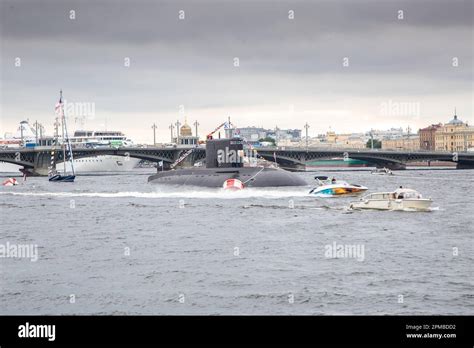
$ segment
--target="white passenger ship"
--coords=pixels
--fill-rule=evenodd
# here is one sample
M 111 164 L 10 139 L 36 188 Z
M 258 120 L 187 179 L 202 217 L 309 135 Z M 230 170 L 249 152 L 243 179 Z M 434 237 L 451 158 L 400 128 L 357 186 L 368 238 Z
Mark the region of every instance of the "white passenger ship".
M 121 172 L 130 171 L 140 163 L 140 159 L 128 157 L 107 155 L 103 155 L 101 156 L 96 156 L 76 159 L 74 160 L 75 172 L 80 173 Z M 129 147 L 134 145 L 133 141 L 125 136 L 121 131 L 105 131 L 79 130 L 78 129 L 70 139 L 73 148 L 77 148 L 81 147 L 88 148 L 113 147 Z M 57 166 L 63 165 L 62 163 L 58 163 Z
M 128 157 L 105 155 L 74 159 L 74 168 L 76 173 L 99 173 L 122 172 L 130 171 L 139 164 L 140 159 Z M 109 131 L 77 130 L 70 139 L 73 148 L 77 148 L 81 147 L 88 148 L 113 147 L 128 147 L 134 145 L 133 141 L 128 138 L 120 131 Z M 23 137 L 23 146 L 30 147 L 34 147 L 36 135 L 34 131 L 30 126 L 27 121 L 22 121 L 17 131 L 14 135 L 6 134 L 4 139 L 0 139 L 0 145 L 5 148 L 19 148 L 22 144 L 21 140 Z M 0 173 L 14 173 L 19 174 L 22 167 L 11 163 L 0 162 Z M 57 162 L 56 167 L 63 168 L 63 162 Z M 66 170 L 70 170 L 70 162 L 66 163 Z

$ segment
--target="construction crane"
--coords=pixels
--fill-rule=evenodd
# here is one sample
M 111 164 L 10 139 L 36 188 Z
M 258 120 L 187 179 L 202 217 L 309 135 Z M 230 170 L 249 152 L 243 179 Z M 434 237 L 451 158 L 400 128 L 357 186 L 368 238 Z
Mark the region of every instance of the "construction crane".
M 236 128 L 234 124 L 230 121 L 230 117 L 227 118 L 229 119 L 225 122 L 224 122 L 221 124 L 206 136 L 207 141 L 208 140 L 212 140 L 213 139 L 213 135 L 223 127 L 234 128 Z
M 207 141 L 208 140 L 212 140 L 213 138 L 214 133 L 215 133 L 221 129 L 221 128 L 227 124 L 227 122 L 224 122 L 221 124 L 206 136 Z
M 229 118 L 228 121 L 222 123 L 206 136 L 207 141 L 208 140 L 212 140 L 213 139 L 213 135 L 223 127 L 227 126 L 231 127 L 236 128 Z M 175 169 L 177 165 L 178 165 L 186 159 L 197 147 L 197 146 L 193 148 L 188 150 L 184 153 L 173 163 L 170 166 L 171 169 Z M 244 143 L 245 143 L 249 146 L 251 150 L 253 150 L 256 157 L 262 159 L 266 161 L 268 161 L 258 154 L 257 150 L 249 143 L 244 139 L 242 139 Z M 276 164 L 276 159 L 275 162 Z
M 179 164 L 183 161 L 193 152 L 195 148 L 193 148 L 188 150 L 184 153 L 174 162 L 170 165 L 170 168 L 173 169 Z

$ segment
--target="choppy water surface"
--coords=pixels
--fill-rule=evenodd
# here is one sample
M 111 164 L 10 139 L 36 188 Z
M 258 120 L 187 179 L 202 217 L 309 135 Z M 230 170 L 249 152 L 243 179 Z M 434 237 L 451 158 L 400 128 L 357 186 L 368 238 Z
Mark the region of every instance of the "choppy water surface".
M 23 258 L 0 258 L 1 273 L 0 314 L 474 314 L 473 275 L 474 247 L 473 210 L 474 170 L 424 170 L 397 172 L 394 177 L 371 175 L 367 172 L 316 173 L 333 175 L 347 181 L 368 186 L 371 192 L 392 190 L 401 185 L 414 188 L 434 200 L 436 209 L 430 212 L 347 211 L 346 207 L 353 198 L 317 198 L 306 195 L 310 188 L 272 189 L 249 189 L 233 193 L 220 190 L 158 187 L 147 183 L 147 171 L 140 170 L 133 174 L 109 176 L 82 176 L 74 183 L 49 183 L 46 178 L 30 178 L 18 187 L 0 187 L 1 230 L 0 243 L 38 244 L 38 262 Z M 364 246 L 364 259 L 326 257 L 326 246 L 335 244 Z M 315 173 L 304 173 L 310 184 Z

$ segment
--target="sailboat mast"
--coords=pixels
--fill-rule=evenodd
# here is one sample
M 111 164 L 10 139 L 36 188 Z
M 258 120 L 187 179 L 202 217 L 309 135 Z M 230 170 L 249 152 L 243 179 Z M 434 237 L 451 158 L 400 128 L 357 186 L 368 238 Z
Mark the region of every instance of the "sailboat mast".
M 64 112 L 64 108 L 63 107 L 63 112 L 64 126 L 66 141 L 70 158 L 72 174 L 75 175 L 74 166 L 74 164 L 72 148 L 69 137 L 68 136 L 67 128 L 66 117 Z
M 65 119 L 64 115 L 64 111 L 62 103 L 62 90 L 60 91 L 61 115 L 62 119 L 61 120 L 62 128 L 61 126 L 62 135 L 62 139 L 63 159 L 63 172 L 65 176 L 66 174 L 66 156 L 65 141 L 65 137 L 64 133 L 65 125 L 64 121 Z
M 64 173 L 62 176 L 59 171 L 55 172 L 51 171 L 51 175 L 48 181 L 63 182 L 74 182 L 75 176 L 73 164 L 73 159 L 72 148 L 67 129 L 67 123 L 62 96 L 62 91 L 61 89 L 59 102 L 55 105 L 55 111 L 60 117 L 56 117 L 55 128 L 56 141 L 55 144 L 59 144 L 59 126 L 61 123 L 61 131 L 62 141 L 60 146 L 62 147 L 63 165 L 63 169 Z M 73 175 L 66 175 L 66 162 L 70 160 Z M 51 167 L 53 168 L 55 160 L 55 148 L 53 147 L 51 154 Z
M 56 171 L 56 155 L 55 155 L 59 142 L 59 128 L 58 130 L 59 124 L 58 117 L 55 118 L 54 129 L 54 140 L 51 153 L 51 158 L 50 165 L 48 173 L 49 176 L 53 176 Z

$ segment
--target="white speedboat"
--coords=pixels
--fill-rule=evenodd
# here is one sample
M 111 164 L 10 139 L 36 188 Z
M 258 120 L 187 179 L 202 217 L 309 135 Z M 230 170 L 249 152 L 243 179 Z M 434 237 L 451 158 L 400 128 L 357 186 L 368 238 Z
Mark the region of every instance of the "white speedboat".
M 334 178 L 330 180 L 326 177 L 322 176 L 318 176 L 314 178 L 317 180 L 318 186 L 312 189 L 309 194 L 321 197 L 346 196 L 355 196 L 365 192 L 368 188 L 364 186 L 352 184 L 346 182 L 341 180 L 337 180 Z
M 376 168 L 376 169 L 371 171 L 371 174 L 378 175 L 393 175 L 393 173 L 390 169 L 383 167 L 385 168 Z
M 419 211 L 426 211 L 430 209 L 433 200 L 427 198 L 423 198 L 419 192 L 411 189 L 400 188 L 393 192 L 382 192 L 369 194 L 363 197 L 358 201 L 352 202 L 349 207 L 352 209 L 364 209 L 387 210 L 404 210 L 408 211 L 412 210 Z

